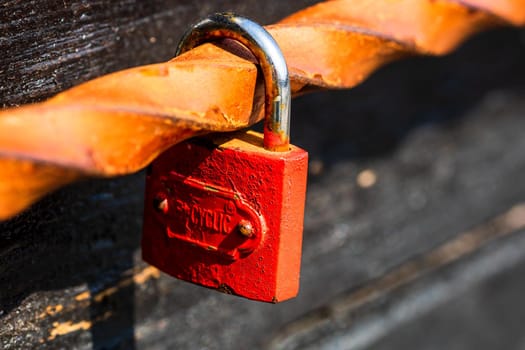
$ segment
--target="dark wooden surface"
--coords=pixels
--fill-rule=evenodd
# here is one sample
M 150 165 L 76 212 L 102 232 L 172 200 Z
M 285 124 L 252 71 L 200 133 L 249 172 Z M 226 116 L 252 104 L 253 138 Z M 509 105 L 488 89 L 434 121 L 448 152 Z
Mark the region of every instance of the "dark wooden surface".
M 168 60 L 173 56 L 176 44 L 188 26 L 209 13 L 231 10 L 248 16 L 261 23 L 272 23 L 289 14 L 317 1 L 303 0 L 282 3 L 269 1 L 213 1 L 157 0 L 144 1 L 132 0 L 121 0 L 108 2 L 91 0 L 3 0 L 0 4 L 0 49 L 2 53 L 0 99 L 2 105 L 11 106 L 43 99 L 74 85 L 113 71 L 133 66 Z
M 475 37 L 457 52 L 445 58 L 417 58 L 389 65 L 353 91 L 324 92 L 299 98 L 293 103 L 293 141 L 312 153 L 307 207 L 301 292 L 298 298 L 278 305 L 260 304 L 211 291 L 156 274 L 140 261 L 143 173 L 111 180 L 90 180 L 65 188 L 39 202 L 31 210 L 0 226 L 0 349 L 41 348 L 240 349 L 253 348 L 298 349 L 408 349 L 524 349 L 525 294 L 525 228 L 502 234 L 493 219 L 525 201 L 525 137 L 525 32 L 507 28 Z M 266 24 L 306 5 L 310 1 L 282 2 L 233 1 L 217 2 L 165 1 L 140 2 L 136 0 L 106 2 L 80 1 L 5 1 L 0 4 L 0 87 L 2 104 L 6 106 L 38 101 L 77 83 L 125 67 L 168 59 L 181 32 L 198 17 L 216 10 L 234 9 Z M 432 259 L 434 253 L 453 241 L 456 259 Z M 365 169 L 377 176 L 376 182 L 366 189 L 357 180 Z M 469 234 L 474 229 L 486 233 L 474 249 Z M 406 270 L 416 274 L 407 279 Z

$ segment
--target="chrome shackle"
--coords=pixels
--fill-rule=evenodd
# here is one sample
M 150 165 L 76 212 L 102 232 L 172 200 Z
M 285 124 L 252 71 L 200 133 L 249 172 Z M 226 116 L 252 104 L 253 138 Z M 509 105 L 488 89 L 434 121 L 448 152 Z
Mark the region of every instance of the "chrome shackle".
M 176 56 L 204 43 L 225 38 L 232 39 L 244 45 L 257 59 L 264 77 L 266 94 L 265 107 L 264 136 L 264 147 L 269 150 L 276 151 L 289 151 L 289 139 L 291 92 L 288 71 L 285 59 L 278 45 L 271 35 L 260 25 L 246 18 L 229 13 L 218 13 L 209 16 L 192 26 L 183 36 L 177 47 Z

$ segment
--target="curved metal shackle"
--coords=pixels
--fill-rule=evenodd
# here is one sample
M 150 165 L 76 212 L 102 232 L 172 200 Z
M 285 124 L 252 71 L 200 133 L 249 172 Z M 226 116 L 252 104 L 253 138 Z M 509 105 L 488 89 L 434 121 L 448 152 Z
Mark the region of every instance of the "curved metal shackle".
M 258 61 L 264 76 L 266 94 L 265 107 L 264 138 L 264 148 L 273 151 L 289 151 L 289 135 L 291 92 L 288 71 L 285 59 L 278 45 L 271 35 L 260 25 L 246 18 L 230 13 L 216 13 L 198 22 L 184 34 L 177 47 L 176 56 L 204 43 L 215 39 L 228 38 L 238 41 L 251 51 Z

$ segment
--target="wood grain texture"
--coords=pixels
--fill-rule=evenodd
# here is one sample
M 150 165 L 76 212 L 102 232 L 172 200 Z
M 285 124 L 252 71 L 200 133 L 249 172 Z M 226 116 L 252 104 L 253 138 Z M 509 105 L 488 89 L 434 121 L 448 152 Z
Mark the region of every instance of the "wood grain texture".
M 61 189 L 19 217 L 0 225 L 0 347 L 7 349 L 34 348 L 200 349 L 257 348 L 282 342 L 282 330 L 305 317 L 332 320 L 329 310 L 331 303 L 421 255 L 471 229 L 482 225 L 525 199 L 525 188 L 519 180 L 525 169 L 522 153 L 525 79 L 525 48 L 522 30 L 505 30 L 481 35 L 447 58 L 413 59 L 384 68 L 363 85 L 353 90 L 312 95 L 294 101 L 292 141 L 310 151 L 315 171 L 310 176 L 301 292 L 298 299 L 278 306 L 257 304 L 189 285 L 157 273 L 139 260 L 142 205 L 143 173 L 112 180 L 89 180 Z M 298 348 L 317 345 L 316 340 L 335 341 L 355 330 L 380 326 L 411 296 L 430 295 L 441 280 L 464 289 L 450 289 L 442 303 L 424 303 L 427 313 L 416 312 L 372 339 L 363 348 L 405 349 L 408 344 L 417 344 L 419 349 L 458 348 L 492 349 L 495 343 L 518 349 L 523 331 L 515 323 L 523 318 L 521 299 L 525 288 L 521 278 L 525 257 L 515 250 L 523 247 L 522 232 L 497 241 L 471 254 L 371 303 L 350 316 L 352 324 L 336 332 L 312 333 L 309 339 L 300 327 L 293 334 Z M 164 28 L 179 20 L 179 34 L 195 18 L 208 12 L 205 5 L 176 2 L 172 13 L 157 25 L 155 20 L 135 25 L 147 34 L 135 44 L 137 56 L 117 49 L 100 56 L 100 61 L 117 68 L 163 60 L 171 55 L 171 45 L 149 42 L 148 35 L 162 37 Z M 46 69 L 26 75 L 12 71 L 11 86 L 25 85 L 18 103 L 27 103 L 50 95 Z M 212 5 L 237 8 L 267 24 L 294 11 L 285 7 L 300 3 L 231 2 Z M 476 283 L 462 282 L 482 261 L 490 261 L 492 269 Z M 357 177 L 364 170 L 372 170 L 377 177 L 373 187 L 359 187 Z M 63 83 L 72 85 L 96 75 L 88 67 L 82 76 L 62 75 Z M 138 3 L 118 1 L 132 16 L 141 17 L 130 9 L 144 6 Z M 79 71 L 81 56 L 66 63 L 72 73 Z M 25 5 L 27 15 L 38 2 L 9 2 Z M 118 9 L 105 14 L 107 23 L 118 17 Z M 53 26 L 53 21 L 41 21 L 36 30 Z M 0 95 L 10 102 L 16 92 Z M 125 40 L 135 40 L 130 31 Z M 73 41 L 69 49 L 82 43 Z M 166 57 L 156 57 L 160 49 Z M 12 13 L 1 7 L 7 17 Z
M 7 0 L 0 3 L 0 49 L 3 54 L 0 72 L 0 104 L 4 106 L 14 106 L 42 100 L 68 88 L 93 78 L 118 70 L 134 66 L 165 61 L 172 57 L 179 39 L 190 24 L 210 13 L 229 9 L 246 14 L 262 23 L 271 23 L 316 1 L 303 0 L 277 5 L 271 2 L 246 1 L 241 3 L 233 1 L 205 2 L 166 0 L 139 1 L 133 0 L 123 0 L 110 2 L 82 0 L 51 0 L 41 1 Z

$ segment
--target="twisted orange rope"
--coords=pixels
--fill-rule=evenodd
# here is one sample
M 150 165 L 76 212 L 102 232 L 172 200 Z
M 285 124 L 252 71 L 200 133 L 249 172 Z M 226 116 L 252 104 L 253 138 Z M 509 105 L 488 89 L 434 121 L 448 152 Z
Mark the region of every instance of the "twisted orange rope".
M 257 84 L 257 70 L 254 64 L 211 44 L 205 44 L 168 62 L 128 69 L 93 80 L 66 91 L 43 103 L 0 111 L 0 219 L 5 219 L 19 212 L 49 191 L 85 176 L 113 176 L 134 172 L 142 168 L 168 147 L 185 139 L 205 132 L 234 130 L 250 126 L 262 117 L 263 97 Z M 525 25 L 525 0 L 335 0 L 324 2 L 301 11 L 267 28 L 279 44 L 287 60 L 294 94 L 321 88 L 349 88 L 359 83 L 380 66 L 395 59 L 412 54 L 446 54 L 470 35 L 485 28 L 501 25 Z

